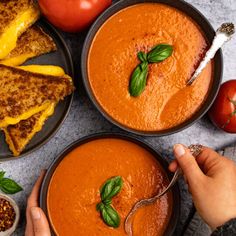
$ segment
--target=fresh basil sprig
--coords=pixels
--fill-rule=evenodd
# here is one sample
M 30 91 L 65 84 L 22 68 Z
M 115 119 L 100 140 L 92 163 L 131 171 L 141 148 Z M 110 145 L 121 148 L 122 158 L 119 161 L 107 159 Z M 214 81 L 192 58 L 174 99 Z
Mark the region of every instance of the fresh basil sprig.
M 141 51 L 139 53 L 138 51 L 137 57 L 138 55 L 138 59 L 142 62 L 147 62 L 147 54 Z
M 119 227 L 120 223 L 120 217 L 116 210 L 111 206 L 112 204 L 112 198 L 118 194 L 120 192 L 123 185 L 123 181 L 121 177 L 120 176 L 116 176 L 107 180 L 104 184 L 100 189 L 100 192 L 101 202 L 96 205 L 97 212 L 98 211 L 100 211 L 103 220 L 107 225 L 115 228 Z
M 119 176 L 118 176 L 107 180 L 101 188 L 100 191 L 100 193 L 102 201 L 109 200 L 120 192 L 121 188 L 122 188 L 123 182 L 122 178 Z
M 5 193 L 8 194 L 14 194 L 18 192 L 23 190 L 24 189 L 13 180 L 9 178 L 4 178 L 5 173 L 4 171 L 0 171 L 0 190 Z
M 147 53 L 142 52 L 142 51 L 138 52 L 137 56 L 138 58 L 141 62 L 134 70 L 132 74 L 129 86 L 129 89 L 130 95 L 136 97 L 140 95 L 144 90 L 146 85 L 148 73 L 148 64 L 155 63 L 159 63 L 163 61 L 172 55 L 173 51 L 173 46 L 166 44 L 159 44 L 154 47 Z
M 151 50 L 147 55 L 147 59 L 148 63 L 156 63 L 161 62 L 168 58 L 168 57 L 172 55 L 173 51 L 173 47 L 171 45 L 165 44 L 159 44 L 151 49 Z
M 111 205 L 107 205 L 102 203 L 100 203 L 98 208 L 97 206 L 97 208 L 101 213 L 103 219 L 105 223 L 109 226 L 116 228 L 118 228 L 120 224 L 120 217 L 117 212 Z
M 146 62 L 142 62 L 137 66 L 132 75 L 129 88 L 129 91 L 132 96 L 138 96 L 144 91 L 146 84 L 148 72 L 148 63 Z

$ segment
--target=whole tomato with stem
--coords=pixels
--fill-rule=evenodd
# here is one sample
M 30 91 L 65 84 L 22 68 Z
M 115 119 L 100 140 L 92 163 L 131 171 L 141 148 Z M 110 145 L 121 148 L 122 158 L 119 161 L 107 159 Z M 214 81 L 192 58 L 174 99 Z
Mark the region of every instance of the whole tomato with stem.
M 39 0 L 39 5 L 44 16 L 55 26 L 67 32 L 77 32 L 83 30 L 91 24 L 101 12 L 103 12 L 107 7 L 111 5 L 112 0 Z
M 231 133 L 236 133 L 236 80 L 231 80 L 222 84 L 216 99 L 208 113 L 209 116 L 211 120 L 216 126 L 225 131 Z

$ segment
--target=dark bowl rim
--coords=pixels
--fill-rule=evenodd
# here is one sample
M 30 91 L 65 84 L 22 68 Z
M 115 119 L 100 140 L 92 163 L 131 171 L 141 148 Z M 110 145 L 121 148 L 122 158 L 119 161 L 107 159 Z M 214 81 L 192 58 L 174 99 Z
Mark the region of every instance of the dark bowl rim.
M 3 162 L 11 161 L 20 159 L 25 157 L 38 150 L 53 138 L 59 130 L 63 124 L 67 117 L 70 111 L 73 102 L 74 92 L 67 98 L 69 99 L 68 104 L 67 110 L 64 115 L 64 116 L 61 120 L 61 121 L 55 128 L 52 132 L 47 135 L 45 139 L 36 145 L 31 149 L 20 155 L 16 157 L 12 155 L 8 157 L 2 158 L 0 159 L 0 163 Z M 36 23 L 40 25 L 46 25 L 47 29 L 52 32 L 60 39 L 60 43 L 62 44 L 67 55 L 66 55 L 70 69 L 70 75 L 74 82 L 74 66 L 72 56 L 68 46 L 67 45 L 64 39 L 58 29 L 57 29 L 43 17 L 41 17 Z
M 217 95 L 222 81 L 223 73 L 223 56 L 221 48 L 215 56 L 214 59 L 219 64 L 216 69 L 214 65 L 214 75 L 212 81 L 212 87 L 210 91 L 206 100 L 198 112 L 194 114 L 191 118 L 177 126 L 173 127 L 169 129 L 158 131 L 146 131 L 138 130 L 128 127 L 117 121 L 108 114 L 102 107 L 97 100 L 91 88 L 88 77 L 87 68 L 87 58 L 92 41 L 97 32 L 104 23 L 106 21 L 113 15 L 123 9 L 136 4 L 143 3 L 161 3 L 175 8 L 183 12 L 196 22 L 201 29 L 204 33 L 207 40 L 211 37 L 206 34 L 212 34 L 212 40 L 215 34 L 215 31 L 208 19 L 196 8 L 192 5 L 182 0 L 121 0 L 113 4 L 108 8 L 98 17 L 89 30 L 84 42 L 81 57 L 81 67 L 82 79 L 84 86 L 89 98 L 92 102 L 92 103 L 101 114 L 105 118 L 111 123 L 116 126 L 125 131 L 138 135 L 150 137 L 161 137 L 177 133 L 182 131 L 190 127 L 200 119 L 207 113 L 214 101 Z M 203 21 L 205 25 L 200 25 L 198 21 Z M 203 30 L 204 26 L 208 28 L 209 32 Z M 109 13 L 114 10 L 113 14 Z M 188 8 L 189 12 L 185 9 Z M 126 5 L 122 7 L 123 4 Z
M 120 139 L 129 141 L 134 143 L 145 149 L 153 155 L 164 171 L 169 180 L 174 176 L 168 169 L 168 161 L 150 144 L 131 134 L 114 132 L 101 132 L 82 137 L 68 145 L 64 150 L 60 152 L 50 165 L 44 177 L 41 187 L 39 200 L 40 206 L 44 211 L 48 218 L 47 203 L 47 193 L 49 184 L 54 172 L 60 163 L 71 151 L 80 146 L 91 141 L 99 139 L 110 138 Z M 180 216 L 181 202 L 179 183 L 177 183 L 172 189 L 173 203 L 171 216 L 167 227 L 165 232 L 165 236 L 171 236 L 174 232 L 179 221 Z M 50 225 L 52 233 L 54 232 L 52 226 Z

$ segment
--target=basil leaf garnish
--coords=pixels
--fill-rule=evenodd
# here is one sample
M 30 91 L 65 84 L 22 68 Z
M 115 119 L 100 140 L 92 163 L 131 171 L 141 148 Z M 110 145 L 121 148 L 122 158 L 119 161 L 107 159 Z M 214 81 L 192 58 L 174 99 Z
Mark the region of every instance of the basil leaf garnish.
M 17 184 L 14 180 L 7 178 L 2 178 L 0 181 L 0 188 L 4 193 L 9 194 L 14 194 L 18 192 L 23 190 L 21 186 Z
M 129 89 L 130 94 L 135 97 L 139 96 L 144 90 L 146 85 L 148 72 L 148 64 L 147 62 L 143 62 L 137 66 L 134 71 L 131 78 Z
M 96 205 L 96 209 L 97 211 L 101 211 L 101 210 L 104 206 L 103 202 L 101 202 Z
M 116 196 L 121 190 L 121 189 L 123 185 L 123 181 L 121 177 L 120 176 L 116 176 L 107 180 L 100 189 L 100 192 L 101 202 L 96 205 L 96 211 L 100 211 L 102 219 L 107 225 L 115 228 L 119 227 L 120 223 L 120 217 L 116 210 L 111 206 L 112 202 L 112 197 Z
M 112 204 L 112 200 L 111 199 L 107 199 L 107 200 L 101 202 L 96 205 L 96 209 L 97 211 L 101 211 L 101 210 L 104 206 L 108 206 Z
M 147 59 L 149 63 L 154 63 L 161 62 L 168 58 L 168 57 L 172 55 L 173 51 L 173 47 L 171 45 L 165 44 L 160 44 L 151 49 L 153 50 L 151 50 L 147 55 Z
M 104 221 L 107 225 L 115 228 L 118 228 L 120 224 L 120 217 L 117 212 L 113 207 L 109 205 L 107 206 L 108 205 L 103 205 L 101 208 L 101 214 Z
M 107 180 L 103 186 L 102 187 L 100 191 L 101 195 L 101 198 L 103 202 L 107 200 L 109 200 L 120 192 L 121 188 L 122 188 L 123 182 L 122 178 L 119 176 L 118 176 Z
M 111 205 L 112 204 L 112 200 L 111 199 L 107 199 L 102 201 L 105 205 Z
M 173 46 L 166 44 L 159 44 L 151 49 L 151 51 L 147 53 L 142 52 L 142 51 L 138 52 L 137 56 L 141 63 L 135 68 L 131 76 L 131 79 L 129 85 L 129 91 L 130 95 L 136 97 L 140 95 L 144 90 L 146 85 L 148 73 L 148 64 L 155 63 L 159 63 L 163 61 L 172 55 L 173 51 Z
M 147 54 L 141 51 L 137 53 L 139 54 L 137 55 L 139 60 L 142 62 L 147 62 Z

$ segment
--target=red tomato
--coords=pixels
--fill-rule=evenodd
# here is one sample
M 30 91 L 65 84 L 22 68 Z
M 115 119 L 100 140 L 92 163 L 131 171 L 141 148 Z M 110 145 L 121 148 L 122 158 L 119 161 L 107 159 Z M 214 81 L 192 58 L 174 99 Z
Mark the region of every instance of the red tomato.
M 80 31 L 84 29 L 90 25 L 102 11 L 104 11 L 107 7 L 111 5 L 112 0 L 39 0 L 39 5 L 41 9 L 43 14 L 52 24 L 65 31 L 70 32 L 75 32 Z
M 216 126 L 225 131 L 231 133 L 236 133 L 236 80 L 231 80 L 226 82 L 220 87 L 219 93 L 213 105 L 209 111 L 208 113 L 211 120 Z

